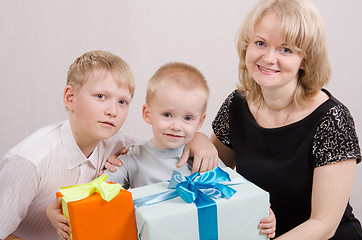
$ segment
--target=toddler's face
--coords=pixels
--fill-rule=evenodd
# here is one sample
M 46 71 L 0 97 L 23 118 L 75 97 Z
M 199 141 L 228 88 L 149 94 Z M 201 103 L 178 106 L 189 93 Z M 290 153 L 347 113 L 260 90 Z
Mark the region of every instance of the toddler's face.
M 150 101 L 149 105 L 145 104 L 143 108 L 143 116 L 146 122 L 152 125 L 153 132 L 154 136 L 152 141 L 155 146 L 161 149 L 173 149 L 181 146 L 189 142 L 193 137 L 196 131 L 201 127 L 206 115 L 203 109 L 205 101 L 205 95 L 199 90 L 185 90 L 172 83 L 158 88 L 156 93 Z

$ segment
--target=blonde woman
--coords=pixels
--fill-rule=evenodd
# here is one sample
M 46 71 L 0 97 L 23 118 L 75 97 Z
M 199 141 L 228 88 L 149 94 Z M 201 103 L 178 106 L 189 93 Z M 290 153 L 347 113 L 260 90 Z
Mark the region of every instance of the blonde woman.
M 230 94 L 221 107 L 212 125 L 213 133 L 210 138 L 217 149 L 220 157 L 226 165 L 234 168 L 245 177 L 270 193 L 271 205 L 277 220 L 276 233 L 277 239 L 299 240 L 318 239 L 336 239 L 341 240 L 362 239 L 361 225 L 352 213 L 349 198 L 355 173 L 356 164 L 361 161 L 360 149 L 352 116 L 346 107 L 323 88 L 330 78 L 330 66 L 327 54 L 325 30 L 320 14 L 312 4 L 305 0 L 261 0 L 250 13 L 240 28 L 237 37 L 237 47 L 240 60 L 240 82 L 237 90 Z M 199 144 L 207 142 L 204 138 L 195 139 L 192 146 L 192 152 L 203 151 Z

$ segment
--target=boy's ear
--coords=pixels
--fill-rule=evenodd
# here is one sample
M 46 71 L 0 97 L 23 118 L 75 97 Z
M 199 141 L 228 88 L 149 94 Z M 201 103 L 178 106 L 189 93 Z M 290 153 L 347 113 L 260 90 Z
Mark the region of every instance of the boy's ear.
M 206 113 L 203 113 L 201 117 L 200 118 L 198 125 L 198 131 L 202 126 L 206 117 Z
M 66 107 L 69 111 L 73 111 L 74 109 L 73 103 L 74 99 L 74 87 L 70 85 L 67 85 L 64 90 L 63 99 L 63 101 Z
M 144 104 L 142 109 L 142 113 L 144 121 L 149 124 L 151 124 L 151 116 L 150 109 L 148 104 Z

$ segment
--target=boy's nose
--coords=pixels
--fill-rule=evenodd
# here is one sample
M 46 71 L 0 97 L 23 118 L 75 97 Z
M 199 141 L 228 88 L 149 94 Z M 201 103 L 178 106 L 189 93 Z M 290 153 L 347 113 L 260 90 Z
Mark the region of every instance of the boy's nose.
M 108 116 L 112 117 L 116 117 L 117 115 L 117 105 L 113 103 L 109 103 L 106 109 L 105 114 Z

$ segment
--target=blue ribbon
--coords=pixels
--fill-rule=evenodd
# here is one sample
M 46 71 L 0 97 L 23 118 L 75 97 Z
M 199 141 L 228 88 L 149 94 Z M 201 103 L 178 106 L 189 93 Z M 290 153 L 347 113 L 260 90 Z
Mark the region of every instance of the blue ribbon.
M 226 198 L 228 199 L 236 193 L 235 190 L 228 186 L 221 184 L 221 182 L 231 182 L 229 174 L 224 171 L 218 167 L 203 174 L 197 172 L 187 177 L 174 170 L 168 188 L 176 190 L 172 190 L 133 200 L 135 208 L 160 202 L 174 198 L 179 196 L 188 203 L 195 203 L 198 213 L 199 235 L 199 240 L 205 240 L 218 239 L 217 208 L 216 203 L 212 198 L 216 199 L 221 198 Z

